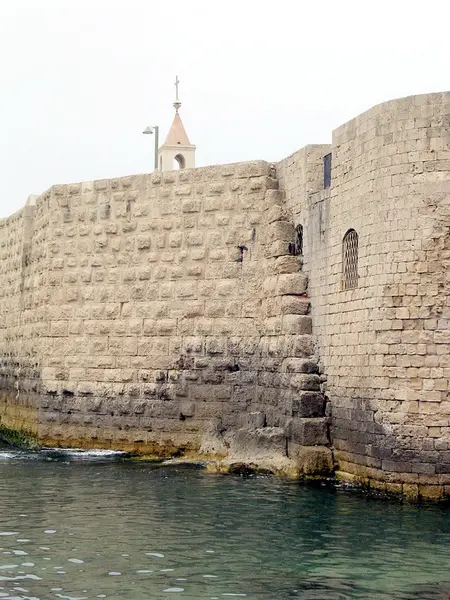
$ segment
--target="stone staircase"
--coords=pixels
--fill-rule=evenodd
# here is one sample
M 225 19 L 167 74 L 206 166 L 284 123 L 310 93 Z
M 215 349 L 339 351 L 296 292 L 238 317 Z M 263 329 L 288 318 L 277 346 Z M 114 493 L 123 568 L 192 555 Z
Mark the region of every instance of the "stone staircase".
M 261 468 L 297 476 L 309 476 L 331 474 L 333 467 L 326 402 L 323 390 L 324 377 L 320 373 L 313 337 L 310 304 L 307 294 L 308 278 L 302 271 L 302 256 L 292 253 L 295 228 L 285 208 L 284 193 L 276 189 L 268 189 L 265 196 L 265 204 L 262 248 L 266 261 L 263 288 L 264 319 L 260 347 L 260 367 L 257 398 L 257 405 L 245 417 L 246 421 L 231 440 L 228 461 L 235 465 L 252 463 Z

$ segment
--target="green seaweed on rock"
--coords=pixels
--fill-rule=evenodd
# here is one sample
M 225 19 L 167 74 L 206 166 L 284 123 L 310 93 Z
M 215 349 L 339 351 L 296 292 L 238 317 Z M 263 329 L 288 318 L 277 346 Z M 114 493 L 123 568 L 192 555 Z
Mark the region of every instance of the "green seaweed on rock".
M 39 447 L 39 444 L 36 435 L 30 432 L 20 431 L 11 429 L 1 424 L 0 421 L 0 441 L 2 441 L 9 445 L 19 448 L 28 449 L 35 449 Z

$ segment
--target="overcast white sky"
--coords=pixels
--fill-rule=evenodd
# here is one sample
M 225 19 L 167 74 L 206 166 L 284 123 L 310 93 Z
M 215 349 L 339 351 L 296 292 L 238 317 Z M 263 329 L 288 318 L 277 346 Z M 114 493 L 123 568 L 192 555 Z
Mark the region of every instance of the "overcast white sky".
M 417 1 L 273 0 L 0 0 L 0 160 L 2 179 L 0 216 L 5 216 L 23 206 L 29 194 L 40 194 L 53 184 L 149 172 L 153 164 L 153 138 L 140 134 L 146 124 L 160 124 L 163 139 L 172 119 L 175 75 L 180 76 L 181 115 L 192 143 L 197 144 L 197 166 L 254 159 L 279 160 L 304 145 L 330 141 L 332 129 L 379 102 L 405 95 L 450 89 L 450 0 Z

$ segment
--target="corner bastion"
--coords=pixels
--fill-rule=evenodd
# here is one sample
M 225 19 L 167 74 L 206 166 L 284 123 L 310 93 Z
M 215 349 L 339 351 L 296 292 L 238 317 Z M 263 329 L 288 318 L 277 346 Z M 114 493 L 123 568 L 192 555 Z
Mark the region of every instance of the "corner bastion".
M 310 145 L 275 165 L 260 161 L 55 186 L 0 223 L 0 348 L 0 427 L 5 433 L 22 432 L 48 445 L 115 448 L 164 457 L 175 456 L 213 460 L 219 469 L 242 464 L 296 476 L 329 474 L 335 469 L 339 477 L 415 497 L 447 497 L 450 493 L 450 279 L 450 92 L 405 98 L 378 105 L 334 131 L 331 145 Z

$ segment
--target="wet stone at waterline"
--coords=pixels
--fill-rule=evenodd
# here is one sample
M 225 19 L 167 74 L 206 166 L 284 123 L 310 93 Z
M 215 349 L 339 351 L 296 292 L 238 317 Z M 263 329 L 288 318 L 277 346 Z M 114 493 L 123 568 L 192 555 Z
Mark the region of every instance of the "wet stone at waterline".
M 5 447 L 0 448 L 0 599 L 14 600 L 84 599 L 143 600 L 150 598 L 183 598 L 193 600 L 238 598 L 275 600 L 314 599 L 441 600 L 448 597 L 450 586 L 450 556 L 448 549 L 450 514 L 444 506 L 404 504 L 397 500 L 370 497 L 343 487 L 286 482 L 272 477 L 255 476 L 249 477 L 212 475 L 199 468 L 128 461 L 113 453 L 22 452 Z

